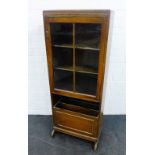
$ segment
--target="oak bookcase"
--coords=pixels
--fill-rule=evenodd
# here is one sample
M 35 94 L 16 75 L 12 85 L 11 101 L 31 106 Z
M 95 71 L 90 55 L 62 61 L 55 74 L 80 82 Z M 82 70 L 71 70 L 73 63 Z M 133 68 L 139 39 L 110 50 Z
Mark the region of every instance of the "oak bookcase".
M 46 48 L 48 67 L 50 90 L 52 103 L 53 123 L 53 129 L 51 133 L 53 135 L 55 131 L 61 132 L 67 134 L 94 142 L 93 148 L 96 150 L 101 130 L 101 121 L 103 115 L 101 111 L 102 97 L 102 90 L 103 86 L 107 43 L 109 26 L 110 10 L 80 10 L 75 11 L 71 10 L 69 11 L 43 11 L 44 25 Z

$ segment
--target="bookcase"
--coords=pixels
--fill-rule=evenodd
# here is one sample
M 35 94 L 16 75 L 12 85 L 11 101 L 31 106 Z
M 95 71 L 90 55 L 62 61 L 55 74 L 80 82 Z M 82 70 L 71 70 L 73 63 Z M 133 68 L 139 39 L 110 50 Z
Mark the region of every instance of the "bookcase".
M 93 142 L 93 149 L 96 150 L 98 145 L 99 137 L 101 130 L 101 124 L 103 115 L 101 110 L 102 100 L 102 90 L 103 86 L 106 55 L 109 25 L 110 11 L 108 10 L 77 10 L 75 11 L 72 10 L 68 11 L 43 11 L 44 24 L 45 38 L 48 68 L 49 81 L 52 106 L 53 129 L 51 135 L 53 136 L 56 131 L 60 132 Z

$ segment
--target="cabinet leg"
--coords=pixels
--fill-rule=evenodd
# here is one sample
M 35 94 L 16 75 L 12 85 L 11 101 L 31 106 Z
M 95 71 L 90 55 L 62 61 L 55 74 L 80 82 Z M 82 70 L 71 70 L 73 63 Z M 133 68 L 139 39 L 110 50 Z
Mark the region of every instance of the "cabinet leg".
M 55 132 L 54 128 L 51 133 L 51 137 L 54 137 Z
M 93 150 L 96 151 L 98 145 L 98 141 L 97 141 L 94 143 Z

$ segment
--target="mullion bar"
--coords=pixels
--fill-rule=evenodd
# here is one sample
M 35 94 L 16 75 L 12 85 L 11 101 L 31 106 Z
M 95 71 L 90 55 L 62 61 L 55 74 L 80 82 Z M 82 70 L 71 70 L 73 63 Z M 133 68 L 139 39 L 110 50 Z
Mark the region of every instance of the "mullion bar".
M 76 91 L 75 84 L 75 23 L 73 23 L 73 91 Z

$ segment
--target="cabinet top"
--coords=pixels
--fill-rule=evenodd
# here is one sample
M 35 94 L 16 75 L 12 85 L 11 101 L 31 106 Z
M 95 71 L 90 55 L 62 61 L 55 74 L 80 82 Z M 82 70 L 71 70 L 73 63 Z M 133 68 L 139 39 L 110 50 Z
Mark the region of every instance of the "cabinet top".
M 75 16 L 79 17 L 77 16 L 86 17 L 109 17 L 110 15 L 110 10 L 44 10 L 43 13 L 44 18 L 45 16 L 48 17 L 77 17 Z

